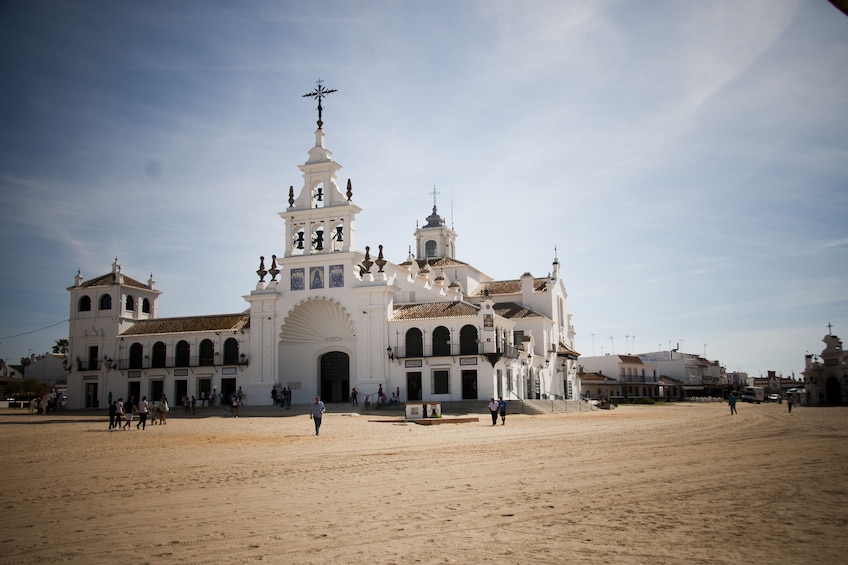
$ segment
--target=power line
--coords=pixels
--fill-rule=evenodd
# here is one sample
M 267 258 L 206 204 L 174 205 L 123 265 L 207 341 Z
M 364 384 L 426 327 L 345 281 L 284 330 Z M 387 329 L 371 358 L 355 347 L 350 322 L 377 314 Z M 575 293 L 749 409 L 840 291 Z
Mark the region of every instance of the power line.
M 34 330 L 13 335 L 0 337 L 0 341 L 1 340 L 9 339 L 22 336 L 27 335 L 38 332 L 51 328 L 60 324 L 68 322 L 70 320 L 66 319 L 59 322 L 49 325 L 45 327 Z

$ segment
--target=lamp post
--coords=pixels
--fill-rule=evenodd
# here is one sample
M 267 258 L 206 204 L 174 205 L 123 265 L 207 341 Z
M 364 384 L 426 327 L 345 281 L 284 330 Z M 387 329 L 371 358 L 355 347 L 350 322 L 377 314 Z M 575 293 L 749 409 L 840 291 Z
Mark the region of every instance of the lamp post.
M 115 364 L 112 358 L 108 357 L 109 356 L 104 356 L 103 361 L 104 366 L 106 367 L 106 371 L 104 375 L 104 390 L 105 388 L 108 394 L 108 376 L 110 371 Z M 108 405 L 107 408 L 108 410 Z

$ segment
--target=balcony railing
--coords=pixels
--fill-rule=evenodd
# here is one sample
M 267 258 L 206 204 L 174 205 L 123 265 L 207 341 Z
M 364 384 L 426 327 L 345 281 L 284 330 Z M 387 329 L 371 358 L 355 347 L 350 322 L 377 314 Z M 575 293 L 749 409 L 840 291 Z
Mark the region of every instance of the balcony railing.
M 398 346 L 392 350 L 394 359 L 413 358 L 419 358 L 446 357 L 466 355 L 478 355 L 486 353 L 483 343 L 475 343 L 474 345 L 462 347 L 458 344 L 450 344 L 447 346 L 438 346 L 434 348 L 431 344 L 422 348 L 408 348 L 405 346 Z M 508 358 L 517 358 L 521 350 L 513 346 L 502 346 L 496 349 L 495 353 Z
M 191 355 L 187 358 L 166 357 L 163 359 L 145 358 L 140 361 L 136 360 L 132 363 L 130 359 L 121 359 L 117 361 L 116 368 L 120 370 L 141 369 L 152 369 L 161 368 L 166 369 L 211 366 L 238 365 L 242 365 L 246 364 L 240 357 L 236 358 L 225 357 L 218 355 L 211 358 Z

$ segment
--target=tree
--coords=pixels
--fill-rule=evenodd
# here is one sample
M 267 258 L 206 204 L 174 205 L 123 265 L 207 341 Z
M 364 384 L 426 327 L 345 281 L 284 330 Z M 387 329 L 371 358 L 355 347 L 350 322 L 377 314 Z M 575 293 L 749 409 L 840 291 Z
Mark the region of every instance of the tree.
M 55 342 L 52 349 L 52 353 L 57 354 L 68 354 L 69 343 L 69 339 L 60 339 Z

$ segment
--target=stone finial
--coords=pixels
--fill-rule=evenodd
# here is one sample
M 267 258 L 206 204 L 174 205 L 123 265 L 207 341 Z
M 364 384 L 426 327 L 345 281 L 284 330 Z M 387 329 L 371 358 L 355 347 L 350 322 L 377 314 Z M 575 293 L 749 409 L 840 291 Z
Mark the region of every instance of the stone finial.
M 77 287 L 81 286 L 81 285 L 83 278 L 81 275 L 81 271 L 79 268 L 77 274 L 75 277 L 75 286 Z
M 148 288 L 153 289 L 155 284 L 155 281 L 153 277 L 153 274 L 151 273 L 147 283 Z
M 256 272 L 260 279 L 260 282 L 264 282 L 264 279 L 268 271 L 266 269 L 265 271 L 264 260 L 264 256 L 260 256 L 260 264 L 259 268 Z
M 360 272 L 361 275 L 366 273 L 370 273 L 371 266 L 375 263 L 371 260 L 370 253 L 370 246 L 366 246 L 365 251 L 366 249 L 365 257 L 361 265 L 362 265 Z
M 384 258 L 383 253 L 383 247 L 381 243 L 378 247 L 379 248 L 378 257 L 375 263 L 378 267 L 378 272 L 383 272 L 384 267 L 387 262 Z
M 276 278 L 280 271 L 277 267 L 276 259 L 276 255 L 272 255 L 272 262 L 270 270 L 268 271 L 271 275 L 272 277 L 271 281 L 274 282 L 276 281 Z
M 348 179 L 347 182 L 346 196 L 348 201 L 351 201 L 352 197 L 352 184 L 350 179 Z
M 295 201 L 294 196 L 294 190 L 292 185 L 290 185 L 288 202 L 289 204 L 289 208 L 293 206 Z

